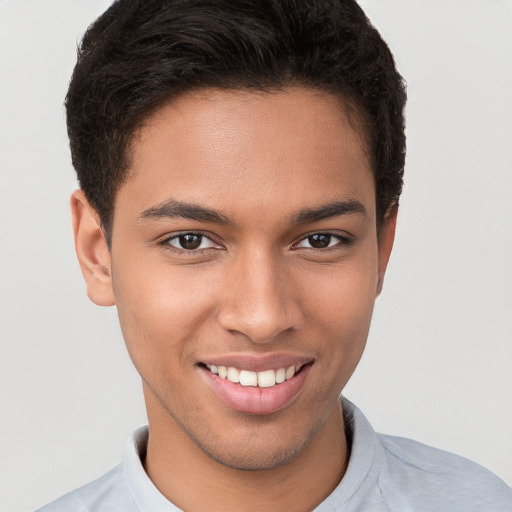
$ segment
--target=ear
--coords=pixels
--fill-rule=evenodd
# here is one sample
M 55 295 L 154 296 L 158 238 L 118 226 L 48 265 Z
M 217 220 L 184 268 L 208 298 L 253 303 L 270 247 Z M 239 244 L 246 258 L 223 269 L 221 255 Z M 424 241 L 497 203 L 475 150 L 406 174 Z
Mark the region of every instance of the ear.
M 398 205 L 395 204 L 390 207 L 383 220 L 378 237 L 378 280 L 376 293 L 377 297 L 382 291 L 385 274 L 393 246 L 395 235 L 398 210 Z
M 76 190 L 71 197 L 71 210 L 76 252 L 87 287 L 88 296 L 95 304 L 103 306 L 110 306 L 115 304 L 115 300 L 112 286 L 111 267 L 111 259 L 99 216 L 96 211 L 89 203 L 85 196 L 83 190 Z

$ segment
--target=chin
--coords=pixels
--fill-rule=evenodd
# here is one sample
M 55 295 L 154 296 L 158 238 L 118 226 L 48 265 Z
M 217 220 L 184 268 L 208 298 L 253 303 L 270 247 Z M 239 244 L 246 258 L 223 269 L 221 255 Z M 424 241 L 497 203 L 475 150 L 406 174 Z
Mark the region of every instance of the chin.
M 251 429 L 243 435 L 237 436 L 234 430 L 232 436 L 229 440 L 215 441 L 210 438 L 208 443 L 204 443 L 192 437 L 195 444 L 212 460 L 228 468 L 243 471 L 262 471 L 275 469 L 288 464 L 297 459 L 308 446 L 323 425 L 323 421 L 319 425 L 314 425 L 305 433 L 293 432 L 293 437 L 290 429 L 285 433 L 277 433 L 264 428 L 256 418 L 252 418 L 253 425 Z
M 208 447 L 200 446 L 201 449 L 213 460 L 217 463 L 229 468 L 241 471 L 260 471 L 271 470 L 287 464 L 294 460 L 302 451 L 304 447 L 296 446 L 289 446 L 283 447 L 277 450 L 271 450 L 267 447 L 256 450 L 252 449 L 247 449 L 247 446 L 238 448 L 232 445 L 228 451 L 212 449 Z

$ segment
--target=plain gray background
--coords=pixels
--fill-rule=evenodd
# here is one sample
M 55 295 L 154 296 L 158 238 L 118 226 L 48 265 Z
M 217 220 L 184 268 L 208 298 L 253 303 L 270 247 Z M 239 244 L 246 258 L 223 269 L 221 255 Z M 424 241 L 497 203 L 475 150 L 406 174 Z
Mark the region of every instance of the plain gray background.
M 362 408 L 378 431 L 411 437 L 474 459 L 512 484 L 512 97 L 512 3 L 508 0 L 364 0 L 360 1 L 395 53 L 399 68 L 408 81 L 408 157 L 397 239 L 382 297 L 378 301 L 367 351 L 345 394 Z M 1 338 L 0 371 L 0 511 L 26 512 L 106 472 L 120 460 L 126 437 L 146 420 L 139 380 L 125 351 L 114 308 L 100 309 L 88 301 L 74 252 L 67 199 L 76 185 L 68 151 L 62 103 L 75 58 L 75 46 L 86 26 L 110 4 L 105 0 L 0 0 L 0 334 Z

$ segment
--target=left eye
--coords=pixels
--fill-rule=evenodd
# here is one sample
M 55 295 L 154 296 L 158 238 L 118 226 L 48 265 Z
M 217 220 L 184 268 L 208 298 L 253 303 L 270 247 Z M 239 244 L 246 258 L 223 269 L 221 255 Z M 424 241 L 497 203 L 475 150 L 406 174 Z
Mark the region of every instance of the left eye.
M 316 233 L 303 239 L 296 245 L 297 247 L 318 249 L 322 249 L 334 246 L 341 242 L 342 237 L 327 233 Z
M 202 249 L 207 249 L 217 247 L 215 243 L 207 237 L 201 234 L 193 233 L 183 233 L 172 237 L 168 239 L 166 243 L 171 246 L 177 249 L 189 251 L 197 250 Z

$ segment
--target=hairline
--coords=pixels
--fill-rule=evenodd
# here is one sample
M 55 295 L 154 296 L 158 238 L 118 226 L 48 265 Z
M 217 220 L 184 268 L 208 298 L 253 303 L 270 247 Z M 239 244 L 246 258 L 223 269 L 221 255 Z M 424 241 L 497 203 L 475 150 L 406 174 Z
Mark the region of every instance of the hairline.
M 103 219 L 100 214 L 102 229 L 110 251 L 111 244 L 116 202 L 120 188 L 133 176 L 133 163 L 136 144 L 143 130 L 163 109 L 184 97 L 196 94 L 216 92 L 230 92 L 234 94 L 247 95 L 255 94 L 260 95 L 284 94 L 299 90 L 309 91 L 323 97 L 332 99 L 346 114 L 350 125 L 359 136 L 376 186 L 375 166 L 374 157 L 371 150 L 371 130 L 367 112 L 359 103 L 356 97 L 342 91 L 335 92 L 327 88 L 317 85 L 302 83 L 298 81 L 291 80 L 288 84 L 277 84 L 266 87 L 258 87 L 247 84 L 238 86 L 211 86 L 207 84 L 199 84 L 184 88 L 178 92 L 170 91 L 166 97 L 138 119 L 134 120 L 133 124 L 123 150 L 122 161 L 124 169 L 119 171 L 121 178 L 116 185 L 112 199 L 112 207 L 108 219 Z M 377 229 L 383 219 L 377 218 Z M 375 186 L 375 202 L 377 206 L 377 190 Z

